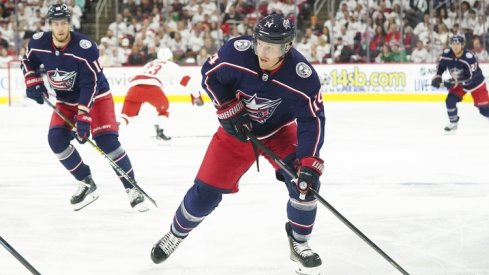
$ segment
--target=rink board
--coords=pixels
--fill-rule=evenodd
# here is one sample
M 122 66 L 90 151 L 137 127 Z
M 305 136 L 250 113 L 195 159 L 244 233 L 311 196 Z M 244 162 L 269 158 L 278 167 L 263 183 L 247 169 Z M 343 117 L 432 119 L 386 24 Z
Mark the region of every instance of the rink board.
M 325 65 L 314 65 L 321 81 L 324 101 L 407 101 L 424 102 L 443 101 L 447 92 L 445 88 L 435 89 L 429 85 L 436 70 L 436 64 L 347 64 Z M 11 77 L 9 81 L 7 68 L 0 68 L 0 104 L 7 104 L 9 100 L 9 85 L 12 86 L 10 97 L 12 102 L 19 102 L 24 98 L 25 90 L 21 69 L 10 72 Z M 104 69 L 116 102 L 122 102 L 126 93 L 131 79 L 138 67 L 109 67 Z M 169 85 L 163 89 L 171 102 L 189 102 L 190 98 L 187 92 L 177 85 Z M 201 79 L 200 66 L 186 66 L 182 69 L 190 76 Z M 488 71 L 489 64 L 481 64 L 482 71 Z M 464 101 L 472 101 L 469 96 Z M 443 79 L 449 79 L 448 73 Z

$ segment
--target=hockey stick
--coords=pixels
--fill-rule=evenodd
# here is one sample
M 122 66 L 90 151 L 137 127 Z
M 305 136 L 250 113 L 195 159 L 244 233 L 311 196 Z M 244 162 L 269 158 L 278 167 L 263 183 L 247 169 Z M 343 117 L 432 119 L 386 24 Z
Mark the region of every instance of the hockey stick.
M 373 242 L 350 222 L 339 212 L 320 195 L 315 189 L 309 188 L 309 190 L 319 202 L 329 210 L 341 221 L 348 227 L 358 236 L 363 240 L 372 248 L 404 275 L 410 275 L 406 271 Z M 274 162 L 290 176 L 293 180 L 297 181 L 297 176 L 295 172 L 284 162 L 271 150 L 267 147 L 251 133 L 247 132 L 246 134 L 249 139 L 253 143 L 261 150 L 266 154 L 273 159 Z
M 135 188 L 145 196 L 157 207 L 158 207 L 154 199 L 149 196 L 136 182 L 133 178 L 132 178 L 116 163 L 97 145 L 90 139 L 88 137 L 87 141 L 92 147 L 107 159 L 114 170 L 115 170 L 131 184 Z M 48 105 L 48 106 L 52 108 L 55 113 L 59 116 L 72 128 L 76 128 L 74 124 L 62 113 L 57 109 L 55 105 L 53 105 L 46 96 L 43 96 L 44 100 Z
M 4 240 L 0 235 L 0 244 L 8 251 L 33 274 L 36 275 L 42 275 L 36 269 L 11 246 L 8 244 L 6 240 Z

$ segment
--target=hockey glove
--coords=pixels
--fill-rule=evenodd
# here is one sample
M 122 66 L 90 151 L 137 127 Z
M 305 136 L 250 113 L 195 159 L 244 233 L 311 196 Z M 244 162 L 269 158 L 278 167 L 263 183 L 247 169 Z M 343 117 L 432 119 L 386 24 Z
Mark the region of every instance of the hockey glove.
M 447 89 L 449 89 L 457 85 L 455 80 L 451 79 L 449 80 L 447 80 L 443 82 L 444 87 Z
M 200 93 L 199 94 L 198 96 L 193 96 L 195 95 L 191 94 L 191 99 L 192 105 L 201 106 L 203 106 L 204 102 L 203 103 L 203 99 Z
M 437 76 L 434 77 L 431 82 L 431 86 L 438 88 L 442 87 L 441 86 L 442 81 L 441 77 L 437 75 Z
M 319 181 L 319 177 L 321 176 L 324 169 L 324 161 L 317 157 L 305 157 L 299 160 L 298 171 L 298 177 L 297 181 L 296 186 L 300 194 L 299 199 L 304 200 L 308 192 L 312 185 Z
M 239 99 L 235 99 L 228 104 L 227 104 L 222 108 L 217 111 L 217 115 L 220 123 L 224 130 L 228 133 L 234 136 L 240 140 L 244 142 L 248 140 L 246 133 L 247 131 L 251 131 L 252 127 L 251 121 L 243 103 Z
M 91 122 L 92 120 L 89 114 L 82 110 L 80 110 L 75 118 L 76 125 L 76 137 L 78 141 L 78 142 L 82 144 L 86 142 L 90 135 Z
M 31 77 L 26 77 L 25 81 L 26 89 L 26 96 L 31 99 L 35 101 L 39 104 L 43 104 L 44 102 L 44 97 L 42 96 L 48 97 L 47 89 L 44 85 L 43 80 L 40 76 L 29 76 Z

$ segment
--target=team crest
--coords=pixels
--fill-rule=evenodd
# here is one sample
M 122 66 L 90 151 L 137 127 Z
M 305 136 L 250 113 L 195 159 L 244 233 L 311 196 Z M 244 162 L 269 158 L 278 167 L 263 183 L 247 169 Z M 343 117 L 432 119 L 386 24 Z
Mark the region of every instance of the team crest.
M 79 44 L 81 48 L 86 49 L 90 48 L 92 45 L 92 44 L 89 40 L 83 39 L 81 40 L 80 40 Z
M 463 70 L 461 69 L 455 68 L 451 68 L 453 69 L 449 69 L 449 73 L 451 77 L 455 80 L 461 80 L 463 75 Z
M 237 40 L 234 42 L 234 46 L 236 50 L 240 51 L 244 51 L 250 48 L 251 44 L 251 41 L 247 40 Z
M 240 98 L 243 98 L 243 101 L 246 107 L 246 109 L 249 114 L 250 119 L 257 122 L 261 124 L 265 123 L 272 115 L 277 108 L 281 104 L 282 99 L 270 100 L 271 99 L 257 97 L 256 93 L 252 96 L 251 96 L 239 91 Z
M 75 71 L 71 72 L 60 71 L 58 69 L 54 70 L 47 71 L 48 80 L 50 84 L 54 89 L 58 90 L 71 91 L 75 83 L 77 75 Z
M 287 30 L 291 28 L 290 21 L 287 19 L 286 18 L 283 22 L 283 27 Z
M 469 60 L 470 59 L 474 57 L 472 53 L 468 52 L 467 51 L 466 56 Z
M 36 33 L 31 37 L 36 40 L 41 38 L 43 36 L 44 32 L 38 32 Z
M 308 78 L 312 73 L 312 69 L 310 66 L 303 62 L 299 62 L 296 66 L 296 73 L 302 78 Z

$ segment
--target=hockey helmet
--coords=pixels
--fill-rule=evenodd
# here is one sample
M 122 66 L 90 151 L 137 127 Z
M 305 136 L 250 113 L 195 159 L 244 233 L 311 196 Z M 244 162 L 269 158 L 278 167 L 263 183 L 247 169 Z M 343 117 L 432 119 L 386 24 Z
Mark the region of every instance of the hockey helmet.
M 69 23 L 71 19 L 71 13 L 66 4 L 54 4 L 49 7 L 47 15 L 48 21 L 49 23 L 53 20 L 60 19 L 67 19 Z
M 465 44 L 465 40 L 464 36 L 457 34 L 453 36 L 452 36 L 450 40 L 452 45 L 452 43 L 459 43 L 463 45 Z
M 281 44 L 282 56 L 289 51 L 292 46 L 292 43 L 295 38 L 295 28 L 294 24 L 290 20 L 279 14 L 274 13 L 265 17 L 255 26 L 253 40 L 253 44 L 256 54 L 257 52 L 257 44 L 258 40 L 273 44 Z
M 157 54 L 157 58 L 161 60 L 173 61 L 173 55 L 172 51 L 168 48 L 165 47 L 158 50 Z

